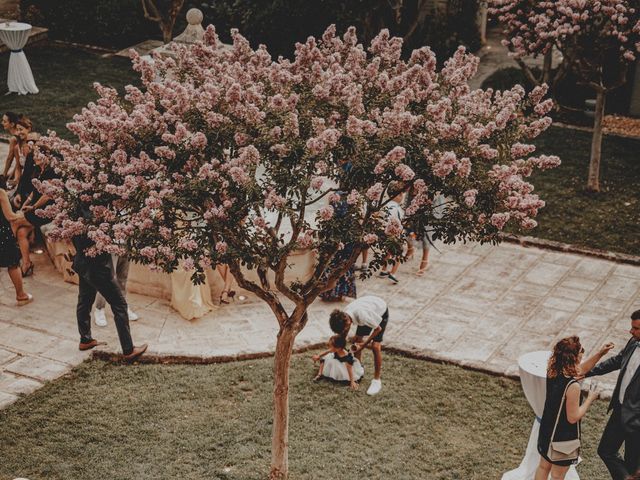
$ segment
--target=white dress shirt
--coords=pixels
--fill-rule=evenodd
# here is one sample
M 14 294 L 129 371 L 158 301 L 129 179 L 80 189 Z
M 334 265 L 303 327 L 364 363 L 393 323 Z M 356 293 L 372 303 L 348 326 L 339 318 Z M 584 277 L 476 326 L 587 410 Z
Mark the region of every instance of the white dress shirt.
M 628 363 L 620 386 L 619 399 L 620 404 L 622 404 L 624 399 L 625 394 L 628 387 L 640 364 L 640 349 L 637 343 L 635 349 Z

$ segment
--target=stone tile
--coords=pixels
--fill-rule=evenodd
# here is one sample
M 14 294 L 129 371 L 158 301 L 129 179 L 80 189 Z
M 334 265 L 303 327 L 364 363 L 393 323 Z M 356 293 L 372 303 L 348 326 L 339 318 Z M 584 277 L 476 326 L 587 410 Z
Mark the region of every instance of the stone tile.
M 467 267 L 479 261 L 481 257 L 467 253 L 457 252 L 447 252 L 437 257 L 437 262 L 442 263 L 454 265 Z
M 552 285 L 556 285 L 571 268 L 567 266 L 543 262 L 538 263 L 525 275 L 524 280 L 530 283 L 546 285 L 547 286 Z
M 601 279 L 594 279 L 586 277 L 578 276 L 571 274 L 564 278 L 560 285 L 563 287 L 570 288 L 578 290 L 584 290 L 590 292 L 598 288 L 602 281 Z
M 16 357 L 17 355 L 16 353 L 0 348 L 0 365 L 7 363 Z
M 9 393 L 1 392 L 0 390 L 0 409 L 4 408 L 8 406 L 18 400 L 18 396 Z
M 640 279 L 640 266 L 632 265 L 623 264 L 615 266 L 614 275 L 623 276 L 636 279 Z
M 604 332 L 614 324 L 616 318 L 616 314 L 610 311 L 597 308 L 583 308 L 578 314 L 572 322 L 572 326 L 578 329 L 592 329 Z
M 453 290 L 450 295 L 459 296 L 457 295 L 470 296 L 485 300 L 496 300 L 504 294 L 505 290 L 504 285 L 498 285 L 491 282 L 491 279 L 484 280 L 480 280 L 474 277 L 466 277 L 461 279 L 455 284 L 453 286 Z
M 534 296 L 543 297 L 547 295 L 551 291 L 553 287 L 552 285 L 540 284 L 531 283 L 526 281 L 519 281 L 512 289 L 513 292 L 523 293 Z
M 590 307 L 595 307 L 599 309 L 604 309 L 609 310 L 615 312 L 620 312 L 624 310 L 626 303 L 626 301 L 618 299 L 605 296 L 603 293 L 599 292 L 589 299 L 586 305 Z
M 459 340 L 458 340 L 452 349 L 447 352 L 450 356 L 462 362 L 486 362 L 492 354 L 499 348 L 500 344 L 499 342 L 492 341 L 471 336 L 464 336 Z
M 499 316 L 491 315 L 487 315 L 476 319 L 473 326 L 474 335 L 480 338 L 497 342 L 502 343 L 506 341 L 518 331 L 522 328 L 521 323 L 516 319 L 512 317 Z
M 629 300 L 637 296 L 640 289 L 640 279 L 631 279 L 627 277 L 612 275 L 605 281 L 598 291 L 599 294 L 609 297 L 625 301 Z
M 543 255 L 542 261 L 544 262 L 568 266 L 572 266 L 578 263 L 583 257 L 578 255 L 558 252 L 552 251 L 546 251 Z
M 474 267 L 468 272 L 468 276 L 478 278 L 484 281 L 490 281 L 497 284 L 510 284 L 516 281 L 525 273 L 524 269 L 515 268 L 502 264 L 497 264 L 484 262 Z
M 19 359 L 5 366 L 5 370 L 8 372 L 36 379 L 42 381 L 47 381 L 52 380 L 64 374 L 69 370 L 69 366 L 49 359 L 31 356 L 24 356 Z
M 42 383 L 32 379 L 14 375 L 7 373 L 0 373 L 0 392 L 9 393 L 15 395 L 23 395 L 31 393 L 41 387 Z
M 59 362 L 74 366 L 82 362 L 91 356 L 91 351 L 80 351 L 78 347 L 78 341 L 73 341 L 66 339 L 60 339 L 52 346 L 40 354 L 41 357 L 55 360 Z
M 545 308 L 546 307 L 554 309 L 561 310 L 568 312 L 575 312 L 582 306 L 582 302 L 573 300 L 566 298 L 554 296 L 549 296 L 551 297 L 546 298 L 542 304 Z
M 594 280 L 602 280 L 607 277 L 614 267 L 614 263 L 604 260 L 598 259 L 591 257 L 584 257 L 577 265 L 574 270 L 574 275 L 578 277 L 586 278 Z
M 563 329 L 568 321 L 572 318 L 573 313 L 547 307 L 540 307 L 535 312 L 531 318 L 525 325 L 525 328 L 533 332 L 544 332 L 544 334 L 555 335 Z
M 565 286 L 563 281 L 561 286 L 557 287 L 553 289 L 552 294 L 555 297 L 559 297 L 579 302 L 581 303 L 587 300 L 591 293 L 589 290 L 573 288 Z
M 517 372 L 517 361 L 519 357 L 525 353 L 541 350 L 549 350 L 552 345 L 555 336 L 541 329 L 535 332 L 527 331 L 522 330 L 518 332 L 499 348 L 499 350 L 489 359 L 488 363 L 494 365 L 498 366 L 504 371 L 515 368 Z M 537 332 L 545 332 L 543 333 L 535 333 Z
M 491 313 L 498 315 L 502 315 L 507 316 L 513 320 L 522 319 L 527 318 L 543 300 L 538 296 L 528 294 L 514 291 L 510 291 L 491 307 Z
M 487 262 L 498 265 L 499 264 L 518 269 L 527 269 L 531 267 L 542 258 L 544 252 L 540 250 L 527 248 L 511 244 L 503 243 L 490 252 L 485 258 L 485 262 Z
M 37 354 L 42 352 L 54 345 L 59 339 L 53 336 L 34 330 L 29 329 L 14 325 L 10 325 L 3 330 L 2 336 L 0 336 L 0 345 L 11 348 L 18 351 L 33 354 Z

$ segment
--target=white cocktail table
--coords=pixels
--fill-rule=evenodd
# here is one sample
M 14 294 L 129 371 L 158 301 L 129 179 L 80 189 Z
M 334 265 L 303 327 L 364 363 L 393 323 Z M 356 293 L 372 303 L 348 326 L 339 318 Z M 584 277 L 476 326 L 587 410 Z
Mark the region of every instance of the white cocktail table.
M 0 24 L 0 41 L 7 45 L 11 51 L 8 69 L 8 79 L 7 81 L 9 93 L 16 93 L 24 95 L 30 93 L 35 94 L 39 92 L 34 80 L 32 72 L 23 49 L 28 40 L 32 26 L 30 24 L 18 22 L 5 22 Z

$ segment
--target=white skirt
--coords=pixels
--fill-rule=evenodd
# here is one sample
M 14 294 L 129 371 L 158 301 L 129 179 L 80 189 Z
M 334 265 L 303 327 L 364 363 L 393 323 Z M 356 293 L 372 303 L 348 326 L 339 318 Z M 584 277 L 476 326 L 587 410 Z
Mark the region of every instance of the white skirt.
M 328 355 L 324 362 L 323 376 L 338 381 L 349 381 L 349 377 L 347 369 L 347 362 L 341 362 L 333 357 L 333 355 Z M 363 377 L 364 373 L 364 369 L 359 360 L 354 358 L 353 371 L 354 380 L 357 381 Z

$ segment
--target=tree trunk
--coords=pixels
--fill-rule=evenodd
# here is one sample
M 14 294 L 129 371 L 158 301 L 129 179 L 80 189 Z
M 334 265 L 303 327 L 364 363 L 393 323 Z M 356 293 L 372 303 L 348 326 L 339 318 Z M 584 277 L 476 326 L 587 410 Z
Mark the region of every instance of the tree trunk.
M 172 38 L 173 26 L 173 22 L 164 22 L 160 24 L 162 33 L 163 37 L 163 40 L 165 44 L 171 42 Z
M 544 58 L 542 74 L 542 83 L 548 84 L 550 79 L 551 72 L 553 60 L 553 45 L 545 55 Z
M 293 347 L 296 334 L 292 325 L 285 324 L 281 329 L 278 335 L 274 363 L 273 419 L 272 440 L 272 456 L 270 480 L 286 480 L 288 476 L 288 442 L 289 420 L 289 370 Z
M 588 179 L 587 190 L 596 192 L 600 192 L 600 182 L 599 178 L 600 174 L 601 152 L 603 132 L 603 121 L 605 106 L 605 101 L 606 97 L 604 89 L 598 89 L 597 93 L 595 111 L 594 126 L 592 140 Z

